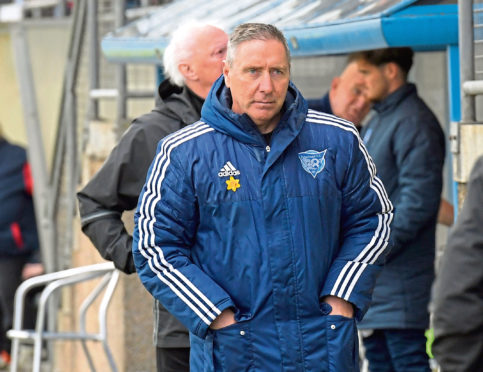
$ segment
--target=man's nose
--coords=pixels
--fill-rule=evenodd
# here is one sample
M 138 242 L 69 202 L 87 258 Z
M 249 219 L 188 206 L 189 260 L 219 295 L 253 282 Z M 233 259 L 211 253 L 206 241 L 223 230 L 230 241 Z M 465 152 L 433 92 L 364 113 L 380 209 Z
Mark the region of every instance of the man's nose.
M 270 75 L 269 71 L 265 71 L 261 74 L 259 82 L 259 90 L 265 93 L 269 93 L 272 92 L 273 88 L 273 84 L 271 75 Z

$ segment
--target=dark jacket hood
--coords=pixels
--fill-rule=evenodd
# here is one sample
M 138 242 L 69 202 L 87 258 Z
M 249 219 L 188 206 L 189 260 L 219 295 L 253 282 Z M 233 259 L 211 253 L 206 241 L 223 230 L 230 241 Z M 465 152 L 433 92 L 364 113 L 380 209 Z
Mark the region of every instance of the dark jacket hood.
M 199 102 L 193 97 L 194 93 L 190 94 L 187 89 L 189 88 L 176 86 L 167 79 L 158 86 L 158 88 L 155 100 L 155 107 L 154 111 L 158 111 L 169 117 L 177 120 L 177 121 L 181 120 L 186 125 L 192 123 L 199 119 L 199 115 L 201 111 L 201 107 L 203 100 L 199 97 Z M 197 111 L 197 117 L 194 117 L 193 110 Z

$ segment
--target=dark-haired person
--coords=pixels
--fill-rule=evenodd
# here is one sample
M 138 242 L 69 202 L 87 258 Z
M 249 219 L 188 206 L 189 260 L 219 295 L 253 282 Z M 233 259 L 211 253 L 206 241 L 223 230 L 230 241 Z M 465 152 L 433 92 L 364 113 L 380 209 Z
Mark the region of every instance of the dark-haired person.
M 371 306 L 359 326 L 364 335 L 363 340 L 371 372 L 408 371 L 426 372 L 430 370 L 425 346 L 426 340 L 424 333 L 429 324 L 428 304 L 434 275 L 435 231 L 442 187 L 442 171 L 445 152 L 443 131 L 436 117 L 419 96 L 415 85 L 406 80 L 413 61 L 413 51 L 409 48 L 388 48 L 384 49 L 359 52 L 350 55 L 348 60 L 356 62 L 363 76 L 368 98 L 374 103 L 373 108 L 376 113 L 363 129 L 361 134 L 369 152 L 374 159 L 377 169 L 395 209 L 394 220 L 391 226 L 391 238 L 392 248 L 386 259 L 386 263 L 376 283 Z

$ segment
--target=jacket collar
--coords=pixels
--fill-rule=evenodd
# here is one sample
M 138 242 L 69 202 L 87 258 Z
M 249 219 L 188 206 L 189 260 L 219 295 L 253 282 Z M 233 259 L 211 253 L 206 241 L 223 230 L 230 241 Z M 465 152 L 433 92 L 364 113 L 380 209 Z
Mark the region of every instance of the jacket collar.
M 202 98 L 197 96 L 189 90 L 186 86 L 180 87 L 173 84 L 167 78 L 159 85 L 156 97 L 156 109 L 163 112 L 171 117 L 182 121 L 185 126 L 199 120 L 201 113 L 201 108 L 204 101 Z
M 373 107 L 376 112 L 381 113 L 391 109 L 396 106 L 407 97 L 412 94 L 417 93 L 417 89 L 415 85 L 411 83 L 406 83 L 400 87 L 383 100 L 383 101 L 375 103 Z
M 329 92 L 327 92 L 322 98 L 320 102 L 320 107 L 322 108 L 322 112 L 333 115 L 333 113 L 330 101 Z
M 264 139 L 257 127 L 247 114 L 236 114 L 231 109 L 232 104 L 230 90 L 225 86 L 223 75 L 213 85 L 202 109 L 201 120 L 207 123 L 218 131 L 226 134 L 234 138 L 240 142 L 265 148 L 266 144 Z M 303 127 L 307 113 L 307 103 L 295 86 L 290 81 L 285 102 L 282 108 L 282 118 L 273 132 L 271 139 L 270 151 L 265 153 L 266 155 L 263 174 L 278 160 L 285 150 L 295 139 Z

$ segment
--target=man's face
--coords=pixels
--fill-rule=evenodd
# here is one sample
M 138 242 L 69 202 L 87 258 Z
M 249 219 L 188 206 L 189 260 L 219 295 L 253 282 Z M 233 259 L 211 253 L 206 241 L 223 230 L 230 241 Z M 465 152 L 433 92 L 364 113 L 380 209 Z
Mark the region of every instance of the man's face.
M 245 41 L 237 46 L 231 67 L 225 62 L 224 73 L 226 85 L 230 88 L 233 101 L 232 110 L 236 113 L 241 114 L 246 113 L 258 127 L 261 133 L 270 133 L 279 122 L 281 109 L 286 97 L 290 76 L 289 61 L 284 46 L 280 41 L 272 39 L 270 40 L 255 40 Z
M 377 102 L 381 101 L 386 98 L 389 93 L 389 82 L 386 69 L 387 65 L 383 65 L 379 66 L 373 65 L 364 60 L 360 60 L 355 63 L 357 63 L 359 72 L 363 75 L 364 84 L 365 88 L 365 92 L 368 99 L 373 102 Z
M 364 92 L 364 76 L 358 71 L 358 66 L 355 62 L 351 62 L 346 68 L 341 75 L 335 78 L 332 82 L 330 93 L 330 102 L 332 110 L 335 115 L 350 121 L 357 125 L 359 125 L 370 109 L 371 104 Z
M 223 60 L 225 60 L 228 37 L 224 31 L 215 27 L 209 26 L 197 35 L 196 42 L 190 64 L 197 77 L 199 83 L 204 91 L 206 91 L 205 98 L 214 81 L 222 74 L 223 68 Z

